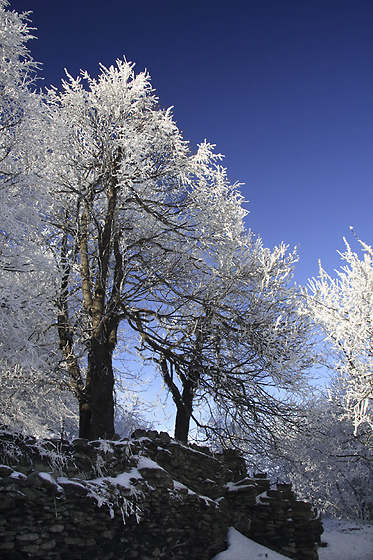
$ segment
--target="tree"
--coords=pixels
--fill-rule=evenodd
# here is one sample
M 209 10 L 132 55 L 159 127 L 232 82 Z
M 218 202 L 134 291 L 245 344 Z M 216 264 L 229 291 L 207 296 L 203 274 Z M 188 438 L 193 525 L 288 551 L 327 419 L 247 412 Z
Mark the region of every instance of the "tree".
M 231 185 L 212 146 L 205 142 L 192 154 L 173 120 L 171 111 L 160 109 L 147 73 L 134 74 L 133 65 L 122 60 L 109 69 L 103 67 L 97 80 L 84 73 L 77 80 L 68 75 L 60 91 L 52 87 L 46 96 L 31 92 L 31 71 L 35 66 L 23 45 L 30 38 L 28 26 L 18 27 L 27 18 L 12 12 L 19 39 L 14 57 L 17 81 L 12 80 L 11 56 L 5 57 L 10 81 L 4 86 L 3 119 L 5 129 L 3 179 L 4 251 L 13 262 L 2 267 L 4 285 L 13 290 L 3 303 L 4 330 L 9 331 L 10 310 L 19 320 L 15 328 L 24 355 L 13 362 L 43 373 L 49 382 L 62 370 L 61 384 L 68 385 L 78 399 L 81 437 L 93 438 L 114 436 L 114 380 L 113 357 L 120 341 L 128 342 L 141 338 L 143 352 L 156 361 L 177 406 L 176 436 L 186 442 L 193 410 L 198 401 L 217 404 L 230 417 L 251 419 L 256 426 L 270 413 L 291 415 L 289 402 L 285 406 L 280 395 L 301 385 L 302 373 L 309 363 L 308 322 L 298 311 L 299 291 L 286 287 L 296 255 L 287 256 L 283 245 L 270 252 L 244 230 L 245 213 L 237 184 Z M 49 327 L 55 322 L 59 351 Z M 26 361 L 24 347 L 28 347 L 34 360 Z M 14 83 L 23 93 L 18 99 Z M 53 322 L 53 304 L 58 315 Z M 10 345 L 2 347 L 8 356 Z M 17 203 L 9 205 L 12 194 Z M 14 274 L 14 282 L 4 272 Z
M 1 398 L 0 415 L 2 423 L 23 428 L 38 435 L 48 435 L 50 430 L 59 431 L 63 417 L 67 420 L 74 415 L 69 402 L 60 390 L 62 379 L 56 369 L 58 363 L 54 345 L 55 341 L 50 326 L 53 321 L 53 303 L 48 297 L 52 292 L 53 263 L 41 238 L 43 207 L 43 187 L 35 179 L 44 142 L 43 125 L 40 121 L 42 113 L 42 96 L 36 93 L 34 84 L 38 65 L 29 54 L 26 43 L 33 37 L 28 26 L 28 15 L 6 10 L 9 2 L 0 0 L 0 213 L 1 217 L 0 240 L 0 352 Z
M 313 324 L 304 312 L 304 297 L 300 289 L 290 285 L 293 267 L 297 259 L 297 253 L 287 254 L 287 249 L 283 244 L 271 251 L 263 247 L 260 238 L 255 239 L 249 231 L 245 236 L 233 241 L 220 253 L 225 256 L 217 265 L 200 293 L 188 291 L 187 286 L 180 295 L 180 303 L 177 318 L 157 315 L 157 321 L 137 325 L 143 339 L 143 353 L 148 347 L 156 356 L 163 379 L 173 398 L 177 409 L 175 437 L 182 441 L 187 441 L 191 418 L 201 428 L 223 440 L 229 435 L 230 444 L 238 445 L 243 433 L 256 433 L 257 438 L 268 437 L 276 418 L 289 425 L 294 422 L 296 406 L 294 394 L 300 395 L 305 390 L 307 374 L 314 358 L 312 336 Z M 208 423 L 198 420 L 193 411 L 202 407 L 208 415 Z M 232 427 L 239 423 L 241 436 L 233 434 Z
M 9 163 L 8 157 L 22 139 L 20 132 L 20 125 L 29 111 L 30 95 L 29 86 L 33 83 L 38 65 L 31 57 L 26 45 L 29 40 L 34 38 L 28 25 L 28 14 L 20 14 L 6 9 L 9 4 L 8 0 L 0 0 L 0 128 L 1 132 L 0 147 L 0 161 L 3 165 L 5 161 Z M 9 170 L 1 168 L 2 179 L 9 175 Z
M 372 248 L 357 238 L 364 252 L 364 259 L 359 259 L 358 255 L 353 252 L 345 239 L 346 251 L 340 256 L 347 264 L 339 271 L 336 280 L 329 276 L 321 266 L 319 278 L 311 282 L 310 309 L 323 330 L 329 355 L 334 361 L 337 373 L 337 379 L 331 392 L 332 397 L 342 404 L 345 416 L 353 422 L 356 436 L 361 429 L 369 428 L 372 434 L 373 422 L 372 410 L 373 396 L 373 329 L 373 277 Z
M 85 74 L 76 80 L 69 76 L 61 92 L 50 90 L 47 104 L 50 124 L 48 150 L 44 173 L 51 201 L 46 220 L 48 226 L 44 234 L 55 255 L 58 271 L 59 290 L 56 297 L 60 346 L 72 388 L 78 398 L 80 411 L 80 436 L 90 438 L 113 437 L 114 381 L 112 359 L 119 337 L 129 337 L 141 329 L 141 324 L 166 318 L 170 322 L 177 320 L 181 294 L 200 293 L 213 274 L 215 260 L 223 257 L 222 249 L 230 241 L 243 235 L 243 211 L 237 186 L 229 184 L 224 170 L 218 164 L 220 158 L 207 143 L 200 144 L 196 154 L 191 154 L 168 110 L 160 110 L 147 73 L 134 74 L 132 64 L 119 60 L 116 67 L 102 68 L 97 81 Z
M 359 518 L 369 520 L 373 520 L 373 503 L 371 489 L 373 478 L 372 446 L 366 429 L 361 428 L 359 436 L 355 436 L 353 425 L 345 416 L 342 404 L 331 400 L 326 393 L 319 390 L 304 405 L 304 420 L 300 429 L 284 431 L 277 434 L 276 446 L 266 450 L 266 456 L 260 458 L 260 466 L 276 478 L 291 480 L 298 495 L 311 500 L 325 513 L 336 517 Z

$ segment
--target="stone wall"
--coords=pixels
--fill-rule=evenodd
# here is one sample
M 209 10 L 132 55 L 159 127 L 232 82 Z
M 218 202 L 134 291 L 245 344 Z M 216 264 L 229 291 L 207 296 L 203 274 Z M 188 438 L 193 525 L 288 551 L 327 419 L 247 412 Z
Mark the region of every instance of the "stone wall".
M 217 455 L 204 448 L 182 445 L 164 433 L 137 431 L 131 439 L 112 442 L 77 440 L 71 443 L 52 440 L 43 441 L 11 435 L 4 431 L 0 435 L 0 510 L 0 558 L 7 560 L 34 558 L 62 560 L 129 559 L 208 560 L 224 549 L 228 527 L 232 526 L 252 539 L 297 560 L 317 560 L 317 544 L 322 531 L 321 520 L 310 503 L 297 501 L 290 485 L 279 485 L 273 490 L 264 474 L 248 478 L 243 459 L 231 449 Z

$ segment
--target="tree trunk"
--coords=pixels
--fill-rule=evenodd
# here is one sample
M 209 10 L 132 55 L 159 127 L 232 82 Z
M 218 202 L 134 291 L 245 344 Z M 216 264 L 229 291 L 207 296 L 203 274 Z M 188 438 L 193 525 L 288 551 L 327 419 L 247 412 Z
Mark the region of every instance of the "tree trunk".
M 194 386 L 193 382 L 188 380 L 185 383 L 183 387 L 182 398 L 182 402 L 177 404 L 177 411 L 175 425 L 175 439 L 187 444 L 190 423 L 190 419 L 192 414 L 192 407 L 194 392 Z
M 90 403 L 85 400 L 79 400 L 79 437 L 84 438 L 91 439 L 87 436 L 90 434 L 91 418 L 91 407 Z
M 104 439 L 112 439 L 115 433 L 114 426 L 114 398 L 113 394 L 114 386 L 114 377 L 112 363 L 112 345 L 108 342 L 101 342 L 94 338 L 91 341 L 88 362 L 87 378 L 85 391 L 86 401 L 80 409 L 80 436 L 90 440 L 101 438 Z

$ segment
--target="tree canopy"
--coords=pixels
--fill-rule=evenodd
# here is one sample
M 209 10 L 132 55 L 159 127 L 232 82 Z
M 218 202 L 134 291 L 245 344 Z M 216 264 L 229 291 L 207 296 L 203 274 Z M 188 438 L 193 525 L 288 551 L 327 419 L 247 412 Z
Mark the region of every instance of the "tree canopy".
M 60 87 L 37 93 L 31 88 L 35 65 L 24 46 L 31 36 L 25 17 L 6 10 L 7 2 L 1 2 L 2 18 L 15 27 L 11 53 L 4 56 L 8 77 L 3 99 L 5 139 L 2 177 L 3 215 L 12 214 L 4 227 L 2 256 L 10 248 L 16 247 L 23 269 L 10 269 L 4 257 L 2 267 L 4 290 L 14 290 L 3 305 L 5 331 L 9 334 L 9 310 L 17 301 L 19 321 L 25 323 L 11 342 L 26 340 L 34 355 L 34 363 L 25 361 L 26 343 L 13 362 L 56 385 L 69 388 L 78 400 L 81 437 L 114 437 L 115 379 L 113 359 L 119 343 L 136 345 L 140 354 L 156 366 L 177 407 L 176 436 L 186 442 L 191 418 L 198 422 L 194 410 L 203 403 L 211 411 L 217 406 L 228 418 L 238 417 L 252 427 L 265 424 L 269 416 L 291 416 L 291 394 L 302 389 L 312 359 L 311 322 L 302 309 L 303 293 L 290 282 L 297 257 L 282 244 L 272 251 L 263 247 L 261 240 L 245 228 L 246 211 L 239 184 L 231 184 L 221 162 L 222 158 L 206 140 L 193 152 L 174 121 L 171 110 L 161 108 L 147 72 L 135 74 L 134 65 L 124 59 L 109 68 L 101 67 L 97 79 L 84 72 L 77 79 L 68 74 Z M 17 284 L 22 291 L 22 298 L 15 294 Z

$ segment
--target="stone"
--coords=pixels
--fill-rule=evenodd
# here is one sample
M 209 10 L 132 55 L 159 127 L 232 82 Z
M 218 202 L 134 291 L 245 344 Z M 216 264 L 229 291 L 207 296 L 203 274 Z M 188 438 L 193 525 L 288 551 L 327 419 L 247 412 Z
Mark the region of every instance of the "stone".
M 4 542 L 0 542 L 0 550 L 13 550 L 15 547 L 15 543 L 11 541 L 6 541 Z
M 13 510 L 15 507 L 16 503 L 14 498 L 10 496 L 8 497 L 2 496 L 1 500 L 0 501 L 0 511 L 4 512 L 8 510 Z
M 80 482 L 73 480 L 62 480 L 64 481 L 59 480 L 58 483 L 63 489 L 66 493 L 72 494 L 78 496 L 86 496 L 88 492 L 88 488 L 85 486 L 79 481 Z
M 35 544 L 33 544 L 24 546 L 21 548 L 22 552 L 24 552 L 28 554 L 36 554 L 39 550 L 40 549 L 39 545 Z
M 34 440 L 30 445 L 22 439 L 24 457 L 13 469 L 27 474 L 26 486 L 22 480 L 9 480 L 7 468 L 0 475 L 0 540 L 0 557 L 5 555 L 4 545 L 25 555 L 51 560 L 65 560 L 71 558 L 71 550 L 77 560 L 97 557 L 114 560 L 118 555 L 122 558 L 144 560 L 197 558 L 201 560 L 208 560 L 224 549 L 228 527 L 233 526 L 251 538 L 293 558 L 299 556 L 299 560 L 315 560 L 316 545 L 322 532 L 321 522 L 310 504 L 297 501 L 289 485 L 284 484 L 272 489 L 265 474 L 252 478 L 248 477 L 243 458 L 233 450 L 216 455 L 206 448 L 179 444 L 165 432 L 138 430 L 135 439 L 123 440 L 116 445 L 111 442 L 76 440 L 60 449 L 64 475 L 57 480 L 63 491 L 57 494 L 53 491 L 58 486 L 47 476 L 37 474 L 50 470 L 41 458 Z M 94 482 L 97 457 L 102 461 L 101 470 L 108 479 Z M 154 468 L 150 462 L 143 461 L 144 468 L 138 468 L 139 457 L 152 460 Z M 42 447 L 57 449 L 54 441 Z M 110 445 L 112 452 L 104 452 Z M 18 535 L 12 530 L 15 526 L 18 530 Z
M 142 438 L 147 437 L 147 431 L 142 429 L 136 429 L 131 436 L 131 439 L 138 439 Z
M 167 432 L 165 432 L 161 431 L 159 434 L 159 438 L 162 443 L 169 443 L 171 442 L 171 438 Z
M 62 533 L 60 532 L 64 531 L 64 525 L 60 524 L 54 524 L 49 527 L 49 531 L 51 531 L 53 533 Z
M 149 430 L 147 433 L 147 437 L 152 440 L 154 440 L 158 438 L 158 432 L 154 430 Z
M 53 539 L 51 539 L 46 542 L 45 542 L 40 545 L 40 549 L 45 550 L 51 550 L 55 548 L 56 546 L 56 541 Z
M 34 533 L 24 533 L 16 536 L 17 541 L 34 541 L 38 540 L 39 536 L 38 534 Z
M 116 533 L 115 529 L 110 529 L 112 530 L 107 530 L 103 532 L 99 535 L 106 539 L 113 540 L 116 534 Z
M 83 546 L 82 540 L 76 537 L 67 536 L 64 540 L 65 543 L 70 546 L 75 545 Z

